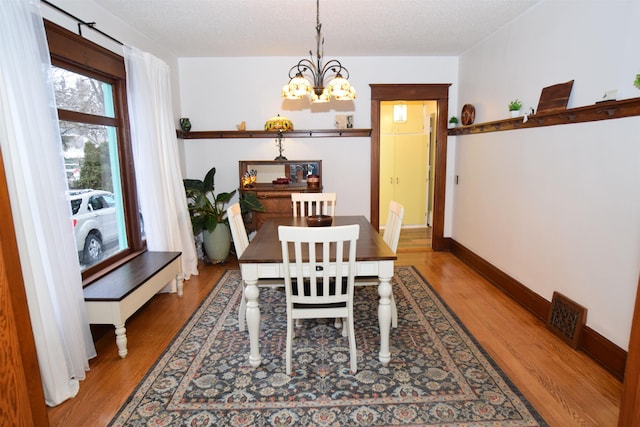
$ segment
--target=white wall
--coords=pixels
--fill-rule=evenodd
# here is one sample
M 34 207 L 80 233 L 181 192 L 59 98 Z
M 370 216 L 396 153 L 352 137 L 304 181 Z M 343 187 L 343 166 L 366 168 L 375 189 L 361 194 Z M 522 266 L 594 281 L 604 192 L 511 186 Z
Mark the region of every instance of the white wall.
M 640 265 L 640 117 L 463 136 L 449 139 L 456 144 L 455 172 L 460 178 L 459 185 L 454 186 L 452 237 L 549 301 L 555 289 L 588 308 L 588 326 L 623 348 L 627 348 Z M 640 1 L 554 1 L 545 1 L 460 57 L 459 102 L 475 104 L 477 123 L 510 117 L 506 107 L 511 99 L 520 98 L 526 107 L 536 107 L 542 87 L 575 79 L 569 107 L 593 104 L 608 89 L 618 89 L 618 99 L 640 96 L 632 84 L 636 73 L 640 72 L 640 55 L 634 46 L 640 38 Z
M 350 81 L 357 91 L 357 99 L 353 102 L 334 102 L 311 106 L 308 101 L 289 101 L 280 99 L 280 90 L 288 80 L 287 72 L 301 57 L 266 57 L 262 58 L 180 58 L 181 112 L 192 121 L 192 130 L 235 130 L 235 125 L 244 120 L 250 130 L 263 129 L 266 120 L 278 114 L 293 120 L 295 129 L 333 129 L 336 114 L 354 114 L 354 128 L 371 128 L 370 97 L 370 84 L 395 83 L 454 83 L 450 92 L 450 103 L 456 106 L 457 57 L 436 57 L 426 58 L 404 57 L 382 58 L 344 57 L 338 58 L 350 70 Z M 370 138 L 284 138 L 285 157 L 292 160 L 319 159 L 323 161 L 323 190 L 338 192 L 337 214 L 370 214 Z M 216 167 L 216 191 L 230 191 L 238 187 L 238 160 L 271 160 L 279 154 L 273 139 L 213 139 L 208 140 L 184 140 L 185 177 L 201 179 L 212 166 Z M 328 51 L 326 59 L 333 58 Z

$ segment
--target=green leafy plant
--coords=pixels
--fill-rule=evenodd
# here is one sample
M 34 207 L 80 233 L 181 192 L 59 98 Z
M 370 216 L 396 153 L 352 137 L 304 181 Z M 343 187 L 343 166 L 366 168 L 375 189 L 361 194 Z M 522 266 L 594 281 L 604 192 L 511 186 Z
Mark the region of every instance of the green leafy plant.
M 236 194 L 236 190 L 214 194 L 215 186 L 214 180 L 216 171 L 215 166 L 208 171 L 203 180 L 193 179 L 184 179 L 183 182 L 185 189 L 194 234 L 199 234 L 203 229 L 212 232 L 219 223 L 228 223 L 225 206 L 231 199 Z M 255 195 L 250 193 L 240 200 L 241 209 L 244 213 L 252 210 L 261 211 L 265 209 Z
M 639 89 L 640 89 L 640 74 L 637 74 L 634 82 L 634 86 Z
M 458 124 L 459 122 L 458 118 L 455 116 L 453 116 L 449 119 L 449 123 L 452 124 Z
M 518 111 L 520 110 L 522 106 L 522 102 L 518 99 L 515 99 L 509 103 L 509 111 Z

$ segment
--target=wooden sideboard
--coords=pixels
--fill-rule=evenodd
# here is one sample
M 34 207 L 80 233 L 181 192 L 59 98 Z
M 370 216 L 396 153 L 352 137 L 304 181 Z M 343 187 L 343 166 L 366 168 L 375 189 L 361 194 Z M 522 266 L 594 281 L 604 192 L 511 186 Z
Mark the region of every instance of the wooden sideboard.
M 322 160 L 287 160 L 261 161 L 243 160 L 239 163 L 239 194 L 241 198 L 249 194 L 254 194 L 264 207 L 264 212 L 253 211 L 245 214 L 245 225 L 248 231 L 257 230 L 266 219 L 279 216 L 293 216 L 291 194 L 297 192 L 322 192 Z M 256 171 L 256 181 L 247 185 L 243 182 L 246 172 Z M 307 180 L 308 175 L 318 175 L 319 183 L 317 187 L 308 185 Z M 288 178 L 289 182 L 285 184 L 273 183 L 278 178 Z

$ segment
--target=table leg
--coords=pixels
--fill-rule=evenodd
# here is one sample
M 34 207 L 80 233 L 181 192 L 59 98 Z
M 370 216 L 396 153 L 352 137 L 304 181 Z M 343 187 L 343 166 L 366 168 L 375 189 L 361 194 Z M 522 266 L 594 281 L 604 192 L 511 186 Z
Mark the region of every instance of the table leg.
M 246 322 L 250 340 L 250 349 L 249 362 L 252 367 L 258 367 L 261 363 L 261 359 L 259 345 L 260 323 L 260 313 L 258 300 L 259 294 L 259 289 L 257 285 L 257 273 L 255 278 L 245 278 L 246 287 L 244 289 L 244 293 L 246 300 Z M 243 268 L 243 274 L 245 271 Z
M 378 291 L 380 298 L 378 310 L 378 316 L 380 332 L 380 346 L 379 359 L 383 366 L 387 366 L 391 358 L 389 341 L 392 315 L 391 303 L 392 291 L 391 280 L 393 276 L 393 264 L 391 264 L 390 272 L 387 265 L 386 268 L 381 268 L 379 278 L 380 282 L 378 286 Z

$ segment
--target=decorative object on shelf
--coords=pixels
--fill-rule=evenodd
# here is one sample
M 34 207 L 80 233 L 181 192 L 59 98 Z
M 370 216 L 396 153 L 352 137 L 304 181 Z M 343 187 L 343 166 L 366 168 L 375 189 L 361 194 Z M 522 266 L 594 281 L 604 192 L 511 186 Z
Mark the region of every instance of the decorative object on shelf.
M 605 92 L 601 99 L 595 102 L 597 103 L 595 104 L 606 102 L 615 101 L 617 97 L 617 90 L 613 89 L 615 90 L 610 90 Z
M 335 126 L 338 129 L 345 129 L 347 126 L 347 116 L 345 115 L 336 115 Z
M 511 112 L 511 116 L 512 118 L 519 117 L 520 113 L 520 110 L 522 106 L 522 102 L 518 99 L 515 99 L 509 103 L 509 111 Z
M 461 116 L 461 124 L 467 126 L 473 124 L 473 123 L 475 119 L 475 107 L 471 104 L 465 104 L 462 109 Z
M 242 131 L 246 130 L 246 123 L 247 122 L 243 121 L 242 122 L 236 125 L 237 130 Z
M 320 179 L 319 175 L 311 174 L 307 176 L 307 186 L 310 188 L 319 188 L 320 180 Z
M 277 131 L 278 135 L 275 141 L 279 151 L 279 155 L 273 160 L 288 160 L 281 154 L 284 150 L 282 143 L 283 138 L 284 140 L 283 132 L 293 130 L 293 125 L 292 121 L 284 117 L 282 117 L 278 114 L 277 116 L 269 119 L 265 124 L 265 131 Z
M 640 89 L 640 74 L 637 74 L 634 82 L 634 86 L 639 89 Z
M 329 215 L 312 215 L 306 217 L 306 221 L 308 226 L 313 227 L 318 227 L 327 226 L 331 225 L 333 221 L 333 217 Z
M 257 178 L 257 171 L 254 169 L 245 172 L 242 178 L 242 186 L 245 188 L 253 188 L 253 184 L 254 184 Z
M 180 127 L 183 131 L 187 132 L 191 130 L 191 123 L 189 118 L 180 118 L 179 124 L 180 122 Z
M 273 160 L 287 160 L 287 158 L 282 154 L 284 150 L 283 146 L 282 141 L 284 138 L 282 130 L 278 130 L 278 132 L 277 137 L 275 141 L 279 151 L 279 155 Z
M 292 121 L 285 117 L 282 117 L 278 114 L 277 116 L 273 117 L 266 121 L 264 128 L 265 131 L 287 131 L 294 130 L 294 127 Z
M 458 118 L 455 116 L 451 116 L 448 123 L 449 123 L 449 128 L 453 128 L 457 127 L 457 126 L 459 122 Z
M 347 115 L 347 123 L 346 127 L 349 129 L 352 129 L 353 127 L 354 119 L 353 115 Z
M 225 205 L 235 195 L 236 191 L 214 194 L 215 185 L 214 179 L 217 168 L 213 167 L 208 171 L 203 180 L 195 179 L 183 179 L 194 236 L 203 233 L 203 243 L 207 257 L 214 263 L 224 262 L 229 254 L 231 242 L 231 236 L 226 213 Z M 264 208 L 256 197 L 254 195 L 244 198 L 241 202 L 241 207 L 246 211 L 255 210 L 259 211 Z
M 537 109 L 538 114 L 550 112 L 561 111 L 566 110 L 568 102 L 574 81 L 572 80 L 567 82 L 554 85 L 543 88 L 539 101 Z
M 281 94 L 284 99 L 300 99 L 308 95 L 313 103 L 328 102 L 332 97 L 337 100 L 352 100 L 356 98 L 355 90 L 348 81 L 349 72 L 338 60 L 333 59 L 324 64 L 322 63 L 324 39 L 321 34 L 322 25 L 319 20 L 319 0 L 317 0 L 317 14 L 316 37 L 317 43 L 316 58 L 309 52 L 311 59 L 302 59 L 289 70 L 289 82 L 283 88 Z M 325 88 L 325 79 L 330 71 L 334 75 Z
M 272 181 L 272 184 L 277 185 L 288 185 L 292 182 L 291 178 L 284 177 L 280 177 Z
M 527 122 L 529 117 L 534 115 L 535 113 L 535 109 L 534 111 L 533 107 L 529 107 L 528 111 L 524 114 L 523 123 L 525 123 Z

